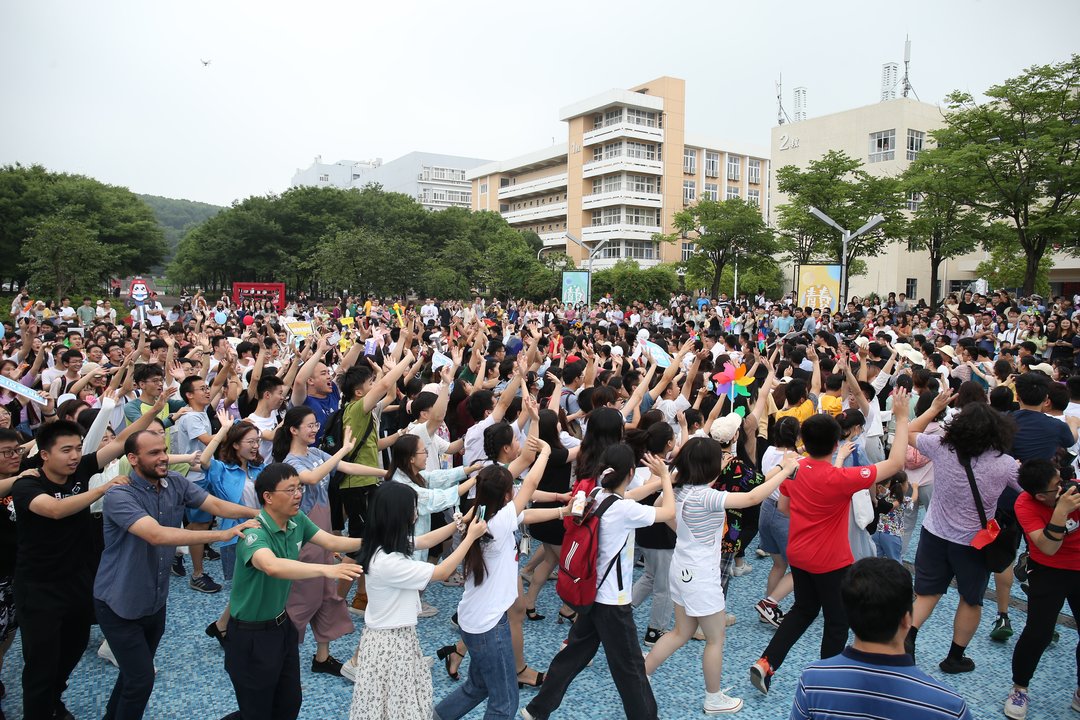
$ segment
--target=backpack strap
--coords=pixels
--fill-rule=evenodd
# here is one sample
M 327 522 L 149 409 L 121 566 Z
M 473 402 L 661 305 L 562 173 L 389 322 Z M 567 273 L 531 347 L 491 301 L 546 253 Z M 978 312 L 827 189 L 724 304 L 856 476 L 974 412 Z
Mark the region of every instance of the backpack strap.
M 599 588 L 605 582 L 613 567 L 617 565 L 617 581 L 619 590 L 623 590 L 621 562 L 621 555 L 623 550 L 626 546 L 629 536 L 629 532 L 622 545 L 608 565 L 603 575 L 600 579 L 597 586 Z M 599 522 L 605 512 L 620 498 L 616 495 L 611 495 L 602 502 L 594 515 Z M 600 525 L 598 523 L 598 540 L 599 538 L 599 529 Z

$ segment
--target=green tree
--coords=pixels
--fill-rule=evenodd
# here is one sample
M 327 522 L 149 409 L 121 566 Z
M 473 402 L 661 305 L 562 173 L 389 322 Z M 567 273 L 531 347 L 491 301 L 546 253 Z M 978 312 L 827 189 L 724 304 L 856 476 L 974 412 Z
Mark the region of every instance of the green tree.
M 60 215 L 40 221 L 23 248 L 26 257 L 25 268 L 31 287 L 39 293 L 54 293 L 55 299 L 74 294 L 79 294 L 94 291 L 105 277 L 110 261 L 109 247 L 97 241 L 94 231 L 81 221 Z
M 987 258 L 978 264 L 975 271 L 977 276 L 986 280 L 991 288 L 1002 288 L 1013 289 L 1022 287 L 1026 281 L 1027 273 L 1027 262 L 1019 242 L 1009 227 L 1010 232 L 992 244 Z M 1031 291 L 1025 293 L 1037 292 L 1045 297 L 1050 295 L 1049 273 L 1053 263 L 1050 255 L 1045 255 L 1040 261 Z
M 736 198 L 720 201 L 704 198 L 694 205 L 676 213 L 673 220 L 674 227 L 684 236 L 692 236 L 695 247 L 694 255 L 687 262 L 688 273 L 711 276 L 711 297 L 718 297 L 721 280 L 725 268 L 737 256 L 750 263 L 762 258 L 771 258 L 779 249 L 774 233 L 765 223 L 757 206 Z M 677 235 L 670 235 L 659 238 L 668 241 L 674 241 Z
M 1044 257 L 1053 249 L 1080 255 L 1080 209 L 1077 204 L 1080 183 L 1080 55 L 1073 55 L 1069 60 L 1053 65 L 1033 66 L 1018 76 L 986 90 L 987 102 L 978 104 L 970 93 L 957 91 L 948 96 L 944 127 L 932 133 L 937 145 L 937 161 L 951 167 L 956 177 L 964 179 L 951 190 L 956 199 L 982 214 L 987 221 L 1005 220 L 1014 228 L 1017 247 L 1025 263 L 1022 287 L 1025 295 L 1035 290 Z
M 909 251 L 923 251 L 928 252 L 931 272 L 930 307 L 936 307 L 940 299 L 938 295 L 938 283 L 940 266 L 943 261 L 968 254 L 991 236 L 982 216 L 956 200 L 952 190 L 965 180 L 957 175 L 955 166 L 947 161 L 943 163 L 940 151 L 936 148 L 922 152 L 916 161 L 905 171 L 902 181 L 905 192 L 917 198 L 918 204 L 905 224 L 900 241 L 906 242 Z
M 669 264 L 658 265 L 650 268 L 642 269 L 635 260 L 629 259 L 617 262 L 610 268 L 598 271 L 593 274 L 592 291 L 593 299 L 610 293 L 619 304 L 635 301 L 666 301 L 671 292 L 675 291 L 679 285 L 678 275 L 674 266 Z
M 900 181 L 895 178 L 872 176 L 864 170 L 862 162 L 841 151 L 829 151 L 820 159 L 809 162 L 805 169 L 786 165 L 777 170 L 777 189 L 787 195 L 787 202 L 777 208 L 777 224 L 781 237 L 780 245 L 786 259 L 796 265 L 818 262 L 842 262 L 842 239 L 837 231 L 810 214 L 809 209 L 814 206 L 853 232 L 875 214 L 882 214 L 886 221 L 882 226 L 851 241 L 848 248 L 847 259 L 850 274 L 856 274 L 857 259 L 881 255 L 890 237 L 896 237 L 903 229 L 905 198 Z

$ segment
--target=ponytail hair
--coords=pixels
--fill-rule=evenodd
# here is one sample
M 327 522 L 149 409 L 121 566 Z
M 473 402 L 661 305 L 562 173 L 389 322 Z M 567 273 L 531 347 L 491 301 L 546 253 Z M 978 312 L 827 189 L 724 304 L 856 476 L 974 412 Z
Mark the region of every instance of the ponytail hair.
M 628 481 L 629 477 L 636 467 L 636 456 L 632 448 L 628 445 L 620 443 L 609 447 L 604 451 L 601 462 L 604 468 L 597 477 L 597 484 L 607 490 L 614 490 Z
M 487 458 L 494 462 L 498 461 L 499 453 L 503 448 L 512 444 L 514 439 L 514 431 L 509 422 L 499 422 L 490 426 L 484 430 L 483 437 L 484 448 Z
M 293 436 L 290 430 L 294 429 L 299 430 L 309 416 L 314 416 L 314 412 L 308 406 L 300 405 L 287 410 L 281 425 L 276 431 L 272 443 L 272 458 L 274 462 L 283 462 L 286 456 L 290 453 Z

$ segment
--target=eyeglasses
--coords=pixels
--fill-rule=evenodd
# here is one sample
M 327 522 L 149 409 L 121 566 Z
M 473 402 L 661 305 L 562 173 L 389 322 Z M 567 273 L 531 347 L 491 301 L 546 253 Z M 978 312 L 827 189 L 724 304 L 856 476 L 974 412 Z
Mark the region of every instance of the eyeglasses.
M 255 447 L 260 444 L 260 440 L 256 438 L 257 439 L 246 440 L 241 443 L 250 447 Z
M 306 429 L 314 429 L 316 430 L 322 426 L 319 422 L 308 423 L 301 426 Z
M 299 496 L 303 494 L 303 488 L 300 486 L 295 486 L 295 487 L 272 491 L 272 492 L 285 494 L 295 496 Z
M 22 456 L 26 454 L 26 449 L 21 446 L 11 449 L 0 450 L 0 456 L 9 459 Z

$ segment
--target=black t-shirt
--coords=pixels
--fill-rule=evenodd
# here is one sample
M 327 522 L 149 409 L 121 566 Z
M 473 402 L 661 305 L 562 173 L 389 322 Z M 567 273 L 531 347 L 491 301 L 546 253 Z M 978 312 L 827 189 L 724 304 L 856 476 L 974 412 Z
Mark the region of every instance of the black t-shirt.
M 96 452 L 83 456 L 75 472 L 61 486 L 43 477 L 24 477 L 16 481 L 12 492 L 17 522 L 17 555 L 15 567 L 16 586 L 33 587 L 34 601 L 54 601 L 64 604 L 89 602 L 92 590 L 94 569 L 92 561 L 92 527 L 89 506 L 68 517 L 55 520 L 36 514 L 28 507 L 38 495 L 49 495 L 62 499 L 88 491 L 90 478 L 99 471 Z
M 961 314 L 970 315 L 978 311 L 978 307 L 975 303 L 971 302 L 965 302 L 961 301 L 958 305 L 958 309 Z
M 0 577 L 13 577 L 17 553 L 17 528 L 15 522 L 13 500 L 11 496 L 0 499 Z

